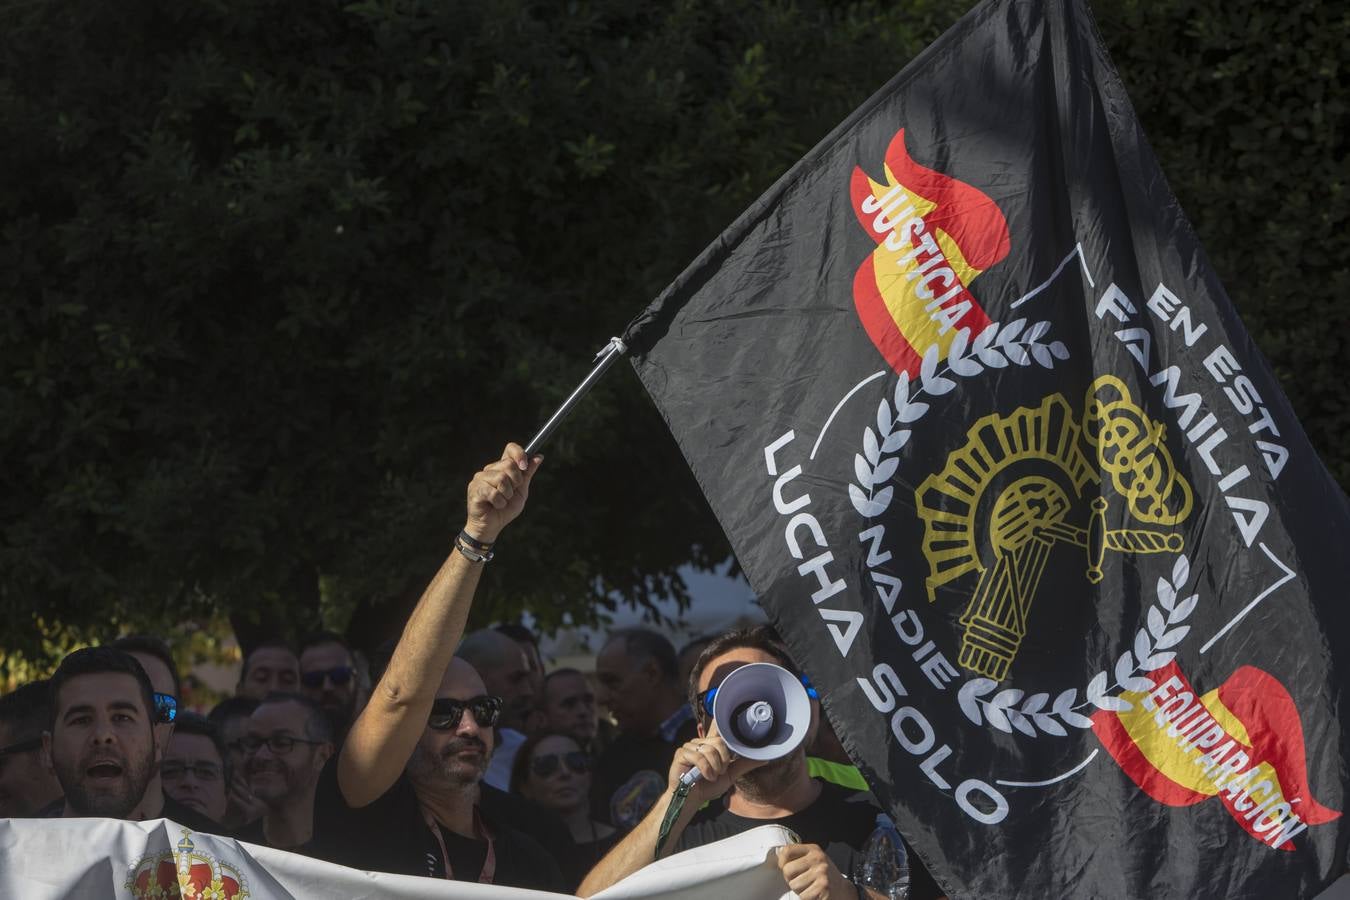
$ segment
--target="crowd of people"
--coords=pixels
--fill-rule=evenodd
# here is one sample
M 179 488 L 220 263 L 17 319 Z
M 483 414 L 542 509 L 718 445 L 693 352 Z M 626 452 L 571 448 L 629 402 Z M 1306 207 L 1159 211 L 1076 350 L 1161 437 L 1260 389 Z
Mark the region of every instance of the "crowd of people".
M 708 636 L 677 650 L 662 633 L 640 627 L 613 632 L 596 656 L 593 677 L 571 667 L 547 671 L 534 635 L 515 623 L 463 634 L 474 590 L 500 533 L 521 513 L 541 461 L 512 444 L 468 485 L 466 525 L 396 641 L 363 659 L 337 633 L 317 632 L 294 646 L 278 638 L 248 648 L 234 693 L 204 715 L 178 708 L 181 676 L 164 641 L 136 634 L 68 654 L 47 681 L 27 684 L 0 698 L 0 817 L 167 818 L 188 827 L 369 870 L 592 895 L 661 857 L 771 823 L 787 826 L 799 839 L 776 853 L 785 884 L 805 900 L 883 896 L 855 874 L 881 812 L 813 701 L 807 740 L 794 752 L 767 764 L 733 756 L 711 720 L 710 695 L 730 672 L 750 662 L 772 662 L 804 679 L 782 642 L 765 626 Z M 942 893 L 912 853 L 909 897 L 928 900 Z M 696 765 L 703 776 L 672 810 L 679 778 Z

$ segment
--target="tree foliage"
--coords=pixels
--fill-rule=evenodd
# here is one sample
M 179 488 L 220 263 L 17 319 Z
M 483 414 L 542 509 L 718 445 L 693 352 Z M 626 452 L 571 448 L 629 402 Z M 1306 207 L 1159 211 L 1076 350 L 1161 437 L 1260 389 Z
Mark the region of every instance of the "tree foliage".
M 524 441 L 585 373 L 592 354 L 779 174 L 963 12 L 969 0 L 863 3 L 684 0 L 670 3 L 383 0 L 330 4 L 54 0 L 6 7 L 0 19 L 0 612 L 10 624 L 0 644 L 41 653 L 41 623 L 87 630 L 229 612 L 238 626 L 302 628 L 325 614 L 367 646 L 395 631 L 462 521 L 464 483 L 508 439 Z M 1104 4 L 1096 13 L 1167 173 L 1249 324 L 1283 378 L 1314 441 L 1343 483 L 1350 479 L 1350 454 L 1337 445 L 1347 415 L 1337 367 L 1346 315 L 1331 303 L 1348 285 L 1343 70 L 1346 13 L 1314 2 L 1281 9 L 1215 0 Z M 729 548 L 660 421 L 631 374 L 616 366 L 550 445 L 530 513 L 507 534 L 474 612 L 483 621 L 530 609 L 548 626 L 684 590 L 675 569 L 725 559 Z

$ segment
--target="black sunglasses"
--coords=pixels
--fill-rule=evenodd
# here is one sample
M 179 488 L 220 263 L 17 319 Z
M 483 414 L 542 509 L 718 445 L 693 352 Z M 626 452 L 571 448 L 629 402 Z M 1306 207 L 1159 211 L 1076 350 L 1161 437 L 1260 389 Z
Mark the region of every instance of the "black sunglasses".
M 547 754 L 535 756 L 531 762 L 531 771 L 536 777 L 546 778 L 558 771 L 560 764 L 573 774 L 584 774 L 590 771 L 591 765 L 591 758 L 585 753 L 578 750 L 560 754 Z
M 451 698 L 439 698 L 434 701 L 428 721 L 428 725 L 435 730 L 452 730 L 458 727 L 465 709 L 469 709 L 479 727 L 491 727 L 495 725 L 499 717 L 502 705 L 501 697 L 481 695 L 467 700 L 459 700 Z
M 331 680 L 334 685 L 340 687 L 347 685 L 354 675 L 354 669 L 347 666 L 340 666 L 335 668 L 317 670 L 301 673 L 300 680 L 303 686 L 310 688 L 319 688 L 323 686 L 325 679 Z
M 175 722 L 177 711 L 177 702 L 175 697 L 167 693 L 153 692 L 155 720 L 156 724 L 168 724 Z

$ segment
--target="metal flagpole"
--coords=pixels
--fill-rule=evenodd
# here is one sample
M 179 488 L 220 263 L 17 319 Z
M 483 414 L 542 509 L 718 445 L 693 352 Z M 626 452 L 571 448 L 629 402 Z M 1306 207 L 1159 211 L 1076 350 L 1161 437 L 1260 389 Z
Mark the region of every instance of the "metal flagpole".
M 612 337 L 607 345 L 596 355 L 593 369 L 542 427 L 525 448 L 526 454 L 533 454 L 548 439 L 578 402 L 603 375 L 615 360 L 626 353 L 627 348 L 620 338 Z

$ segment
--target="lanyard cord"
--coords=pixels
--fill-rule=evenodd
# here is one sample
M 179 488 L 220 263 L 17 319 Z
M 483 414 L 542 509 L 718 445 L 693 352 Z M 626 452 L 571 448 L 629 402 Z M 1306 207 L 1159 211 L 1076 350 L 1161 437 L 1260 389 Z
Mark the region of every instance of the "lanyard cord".
M 674 823 L 678 818 L 682 811 L 691 786 L 681 781 L 674 790 L 670 803 L 661 824 L 655 849 L 654 858 L 659 860 L 664 846 L 668 839 Z
M 473 829 L 477 838 L 487 843 L 487 850 L 478 879 L 478 883 L 491 884 L 495 875 L 495 846 L 494 837 L 483 821 L 476 805 L 473 810 Z M 446 879 L 453 880 L 454 876 L 448 850 L 439 824 L 429 810 L 424 805 L 421 810 L 424 820 L 438 843 L 444 863 Z

